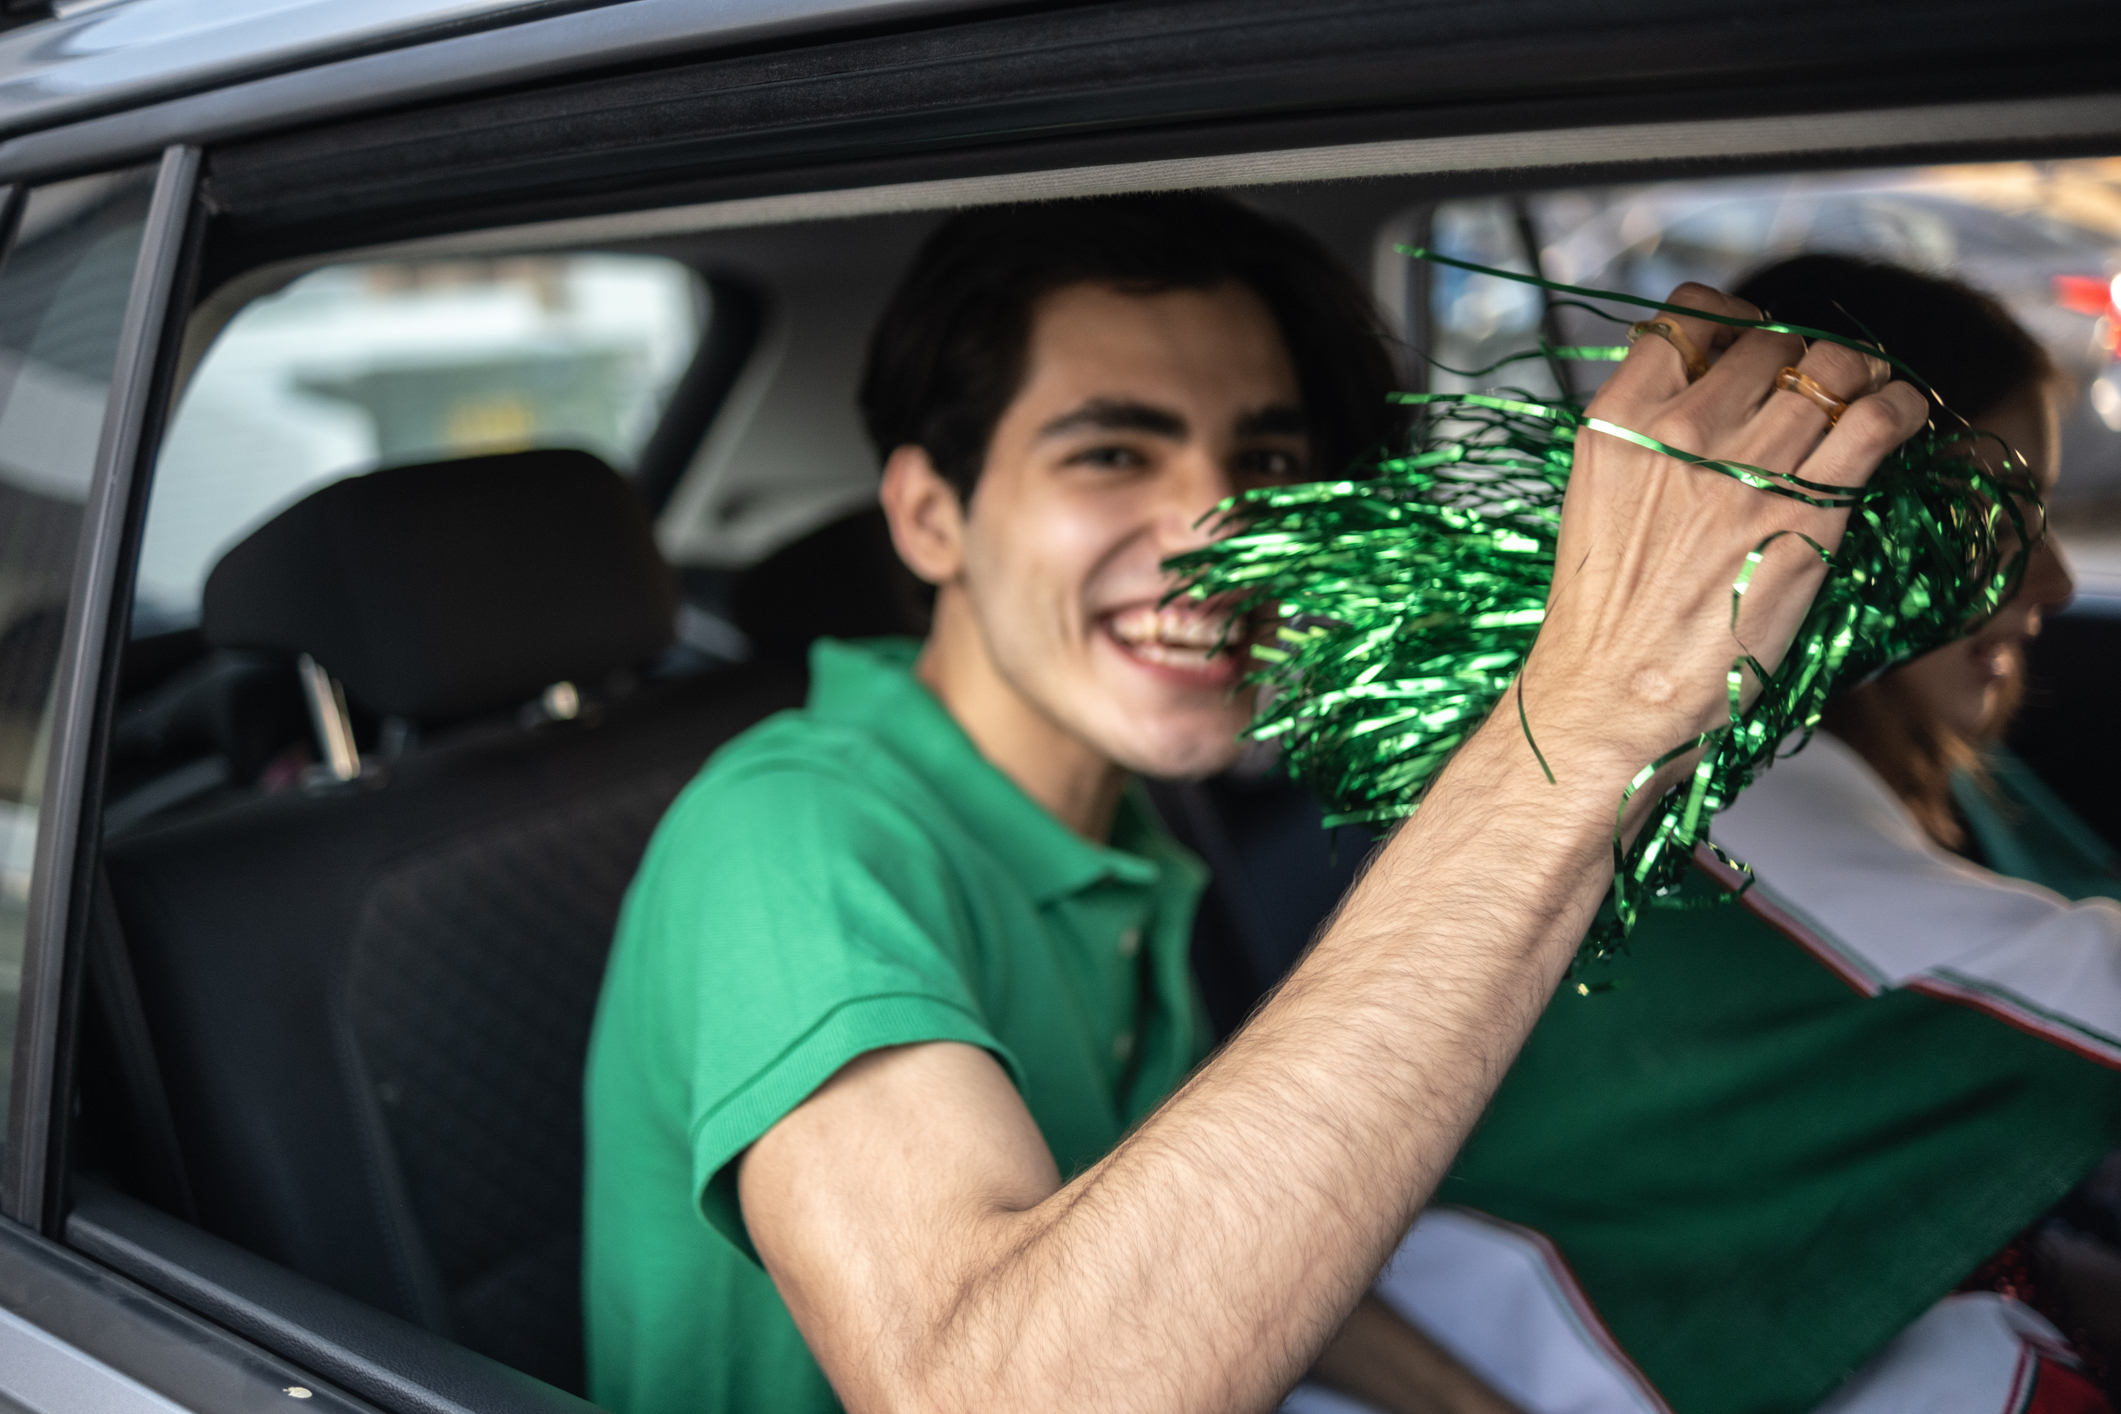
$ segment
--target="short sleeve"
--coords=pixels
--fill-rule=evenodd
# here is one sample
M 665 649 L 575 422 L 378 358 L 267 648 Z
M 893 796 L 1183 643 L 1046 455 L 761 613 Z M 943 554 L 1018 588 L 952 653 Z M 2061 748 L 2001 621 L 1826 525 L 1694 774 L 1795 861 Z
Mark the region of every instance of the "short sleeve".
M 812 770 L 779 767 L 742 773 L 710 773 L 681 796 L 660 829 L 628 902 L 621 943 L 635 944 L 626 985 L 657 990 L 651 1009 L 673 1032 L 655 1049 L 681 1070 L 695 1194 L 709 1224 L 756 1262 L 738 1203 L 734 1159 L 849 1061 L 884 1046 L 955 1040 L 992 1052 L 1021 1086 L 1016 1061 L 996 1039 L 978 1002 L 977 961 L 967 907 L 945 860 L 913 814 L 870 782 Z

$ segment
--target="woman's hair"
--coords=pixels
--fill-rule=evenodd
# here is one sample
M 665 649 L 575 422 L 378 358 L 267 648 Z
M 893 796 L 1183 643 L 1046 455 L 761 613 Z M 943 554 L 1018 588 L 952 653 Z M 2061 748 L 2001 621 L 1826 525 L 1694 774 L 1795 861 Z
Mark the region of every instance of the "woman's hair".
M 1919 698 L 1897 673 L 1889 672 L 1874 681 L 1842 693 L 1828 704 L 1822 718 L 1826 728 L 1860 754 L 1904 802 L 1930 837 L 1950 849 L 1961 849 L 1966 843 L 1965 829 L 1953 806 L 1951 790 L 1954 774 L 1963 771 L 1985 784 L 1988 776 L 1979 754 L 1980 747 L 1999 738 L 2023 700 L 2023 679 L 2014 673 L 2002 680 L 1998 704 L 1977 738 L 1969 738 L 1924 709 Z
M 1976 422 L 2017 392 L 2056 378 L 2057 369 L 2048 353 L 1993 296 L 1947 277 L 1930 275 L 1885 262 L 1831 254 L 1805 254 L 1770 265 L 1752 274 L 1733 292 L 1779 321 L 1873 342 L 1927 380 L 1947 408 Z
M 1022 384 L 1035 306 L 1043 296 L 1070 285 L 1091 281 L 1141 295 L 1239 284 L 1255 293 L 1272 313 L 1297 375 L 1316 475 L 1339 475 L 1380 448 L 1391 429 L 1394 374 L 1374 305 L 1362 288 L 1315 239 L 1299 229 L 1212 193 L 1174 193 L 1060 201 L 976 209 L 949 219 L 921 247 L 874 331 L 858 396 L 863 421 L 881 459 L 908 443 L 925 449 L 938 472 L 969 500 L 996 425 Z
M 1734 291 L 1776 320 L 1875 342 L 1926 380 L 1947 408 L 1976 424 L 2015 395 L 2057 380 L 2058 371 L 2049 355 L 1994 297 L 1959 282 L 1882 262 L 1837 255 L 1809 254 L 1766 266 Z M 1906 803 L 1928 833 L 1946 847 L 1962 848 L 1966 833 L 1952 806 L 1951 781 L 1956 770 L 1980 772 L 1979 747 L 1999 738 L 2019 705 L 2023 685 L 2014 677 L 2006 682 L 2004 699 L 1974 739 L 1926 711 L 1896 671 L 1880 678 L 1841 694 L 1825 709 L 1824 726 L 1856 750 Z

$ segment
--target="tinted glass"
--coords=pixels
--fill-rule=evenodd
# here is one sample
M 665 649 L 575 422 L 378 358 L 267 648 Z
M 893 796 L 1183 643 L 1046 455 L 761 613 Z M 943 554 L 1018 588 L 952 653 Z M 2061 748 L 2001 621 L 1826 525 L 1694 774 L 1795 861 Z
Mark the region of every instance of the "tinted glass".
M 221 552 L 264 519 L 321 484 L 378 466 L 537 446 L 582 447 L 629 472 L 699 340 L 706 315 L 704 284 L 689 268 L 660 257 L 567 253 L 536 257 L 336 265 L 317 270 L 245 306 L 216 340 L 185 392 L 161 451 L 142 551 L 133 632 L 141 636 L 195 623 L 204 579 Z
M 1547 278 L 1660 298 L 1685 279 L 1729 288 L 1759 266 L 1808 250 L 1871 256 L 1955 277 L 1995 294 L 2048 349 L 2070 384 L 2063 417 L 2062 476 L 2052 503 L 2053 524 L 2089 592 L 2121 593 L 2121 311 L 2121 158 L 2046 163 L 1994 163 L 1863 172 L 1770 176 L 1574 189 L 1443 203 L 1433 215 L 1432 241 L 1444 253 L 1499 267 L 1528 271 L 1533 250 Z M 1440 267 L 1430 284 L 1435 357 L 1456 369 L 1478 368 L 1536 341 L 1544 307 L 1536 289 Z M 1616 343 L 1622 328 L 1561 306 L 1554 311 L 1564 343 Z M 1536 392 L 1552 392 L 1553 376 L 1538 364 L 1519 364 L 1507 376 Z M 1587 386 L 1605 375 L 1601 365 L 1571 364 L 1570 378 Z M 1437 373 L 1439 391 L 1493 381 Z
M 0 265 L 0 1134 L 4 1131 L 29 893 L 51 725 L 50 710 L 71 582 L 125 306 L 144 226 L 153 175 L 140 171 L 53 184 L 29 194 L 15 246 Z

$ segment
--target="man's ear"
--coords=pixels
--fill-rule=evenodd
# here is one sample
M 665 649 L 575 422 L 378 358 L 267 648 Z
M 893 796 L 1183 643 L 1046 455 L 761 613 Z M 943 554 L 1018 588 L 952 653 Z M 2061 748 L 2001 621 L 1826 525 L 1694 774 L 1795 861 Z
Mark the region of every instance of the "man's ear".
M 963 567 L 965 511 L 957 490 L 938 473 L 924 447 L 908 444 L 895 449 L 886 462 L 879 496 L 898 555 L 919 578 L 935 586 L 955 580 Z

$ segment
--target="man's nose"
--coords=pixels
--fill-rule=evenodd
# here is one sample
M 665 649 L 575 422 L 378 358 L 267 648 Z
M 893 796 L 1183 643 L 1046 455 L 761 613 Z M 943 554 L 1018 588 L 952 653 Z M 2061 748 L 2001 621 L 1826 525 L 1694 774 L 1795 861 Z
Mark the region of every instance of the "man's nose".
M 1166 554 L 1178 553 L 1210 543 L 1215 537 L 1215 509 L 1237 489 L 1223 461 L 1205 448 L 1189 445 L 1167 464 L 1158 510 L 1158 537 Z

